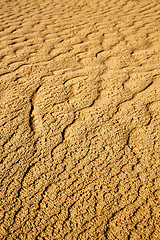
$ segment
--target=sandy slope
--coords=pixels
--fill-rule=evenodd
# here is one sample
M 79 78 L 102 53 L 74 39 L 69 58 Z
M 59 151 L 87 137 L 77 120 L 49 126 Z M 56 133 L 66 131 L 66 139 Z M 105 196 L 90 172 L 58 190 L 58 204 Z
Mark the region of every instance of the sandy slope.
M 0 0 L 0 15 L 0 84 L 1 149 L 1 192 L 0 239 L 59 240 L 83 239 L 136 240 L 160 240 L 159 214 L 160 186 L 160 29 L 160 2 L 155 0 L 151 1 L 117 0 L 17 0 Z

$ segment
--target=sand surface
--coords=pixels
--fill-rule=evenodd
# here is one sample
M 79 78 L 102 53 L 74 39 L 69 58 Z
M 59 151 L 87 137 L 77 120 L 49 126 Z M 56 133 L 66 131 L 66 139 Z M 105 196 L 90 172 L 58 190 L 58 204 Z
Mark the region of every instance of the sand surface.
M 1 166 L 0 175 L 1 187 L 0 194 L 1 198 L 0 209 L 0 239 L 11 240 L 77 240 L 108 240 L 160 240 L 160 126 L 160 2 L 156 0 L 44 0 L 0 0 L 0 124 L 1 134 L 0 144 Z

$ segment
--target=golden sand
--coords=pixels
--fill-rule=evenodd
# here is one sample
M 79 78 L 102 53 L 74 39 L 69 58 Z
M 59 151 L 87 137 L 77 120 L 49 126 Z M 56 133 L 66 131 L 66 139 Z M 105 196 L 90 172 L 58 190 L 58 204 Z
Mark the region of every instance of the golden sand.
M 1 138 L 0 142 L 1 168 L 0 172 L 1 190 L 0 239 L 7 240 L 106 240 L 160 240 L 159 202 L 160 198 L 160 4 L 159 0 L 147 1 L 121 0 L 0 0 L 0 96 Z

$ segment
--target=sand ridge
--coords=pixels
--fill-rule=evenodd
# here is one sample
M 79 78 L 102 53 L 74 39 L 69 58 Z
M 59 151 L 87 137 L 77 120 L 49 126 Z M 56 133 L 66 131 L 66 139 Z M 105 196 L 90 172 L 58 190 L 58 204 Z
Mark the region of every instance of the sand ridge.
M 159 210 L 160 190 L 160 56 L 160 5 L 158 0 L 129 0 L 100 0 L 60 0 L 29 0 L 1 1 L 0 40 L 0 138 L 1 172 L 0 170 L 1 192 L 0 239 L 60 240 L 81 239 L 140 240 L 160 240 L 160 231 Z

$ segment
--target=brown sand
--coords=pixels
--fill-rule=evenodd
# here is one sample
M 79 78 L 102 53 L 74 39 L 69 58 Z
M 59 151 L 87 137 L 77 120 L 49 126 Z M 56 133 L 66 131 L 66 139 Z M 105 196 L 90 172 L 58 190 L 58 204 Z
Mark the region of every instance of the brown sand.
M 160 2 L 156 0 L 148 1 L 118 0 L 1 0 L 0 43 L 1 74 L 0 79 L 1 103 L 1 202 L 0 239 L 57 240 L 83 239 L 136 240 L 160 240 L 159 214 L 160 186 L 160 58 Z

